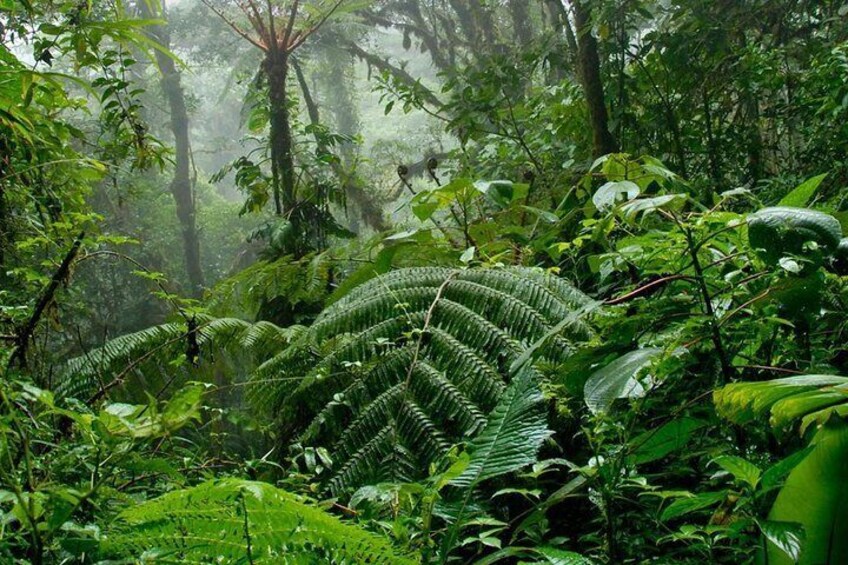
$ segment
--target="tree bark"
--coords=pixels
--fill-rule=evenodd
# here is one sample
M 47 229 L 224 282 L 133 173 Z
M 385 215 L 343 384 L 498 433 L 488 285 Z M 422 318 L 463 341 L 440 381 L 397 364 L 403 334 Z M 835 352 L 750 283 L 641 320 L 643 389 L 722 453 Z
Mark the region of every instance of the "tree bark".
M 569 63 L 572 59 L 572 55 L 577 49 L 572 50 L 569 45 L 568 51 L 562 48 L 562 38 L 565 32 L 564 27 L 564 17 L 561 15 L 562 5 L 559 0 L 540 0 L 545 17 L 546 24 L 548 24 L 555 37 L 560 48 L 552 50 L 548 55 L 549 72 L 548 77 L 548 84 L 558 84 L 566 78 L 568 69 L 573 69 L 574 65 Z
M 577 52 L 578 74 L 583 87 L 584 93 L 588 108 L 593 137 L 593 153 L 594 157 L 617 152 L 619 149 L 617 141 L 610 131 L 600 66 L 600 61 L 597 41 L 592 32 L 591 14 L 588 6 L 581 1 L 572 0 L 571 5 L 573 9 L 577 39 Z
M 509 7 L 510 13 L 513 23 L 514 35 L 518 43 L 525 46 L 531 42 L 533 38 L 533 30 L 531 26 L 529 7 L 529 2 L 526 0 L 509 0 Z
M 712 201 L 714 194 L 722 189 L 722 177 L 719 153 L 712 125 L 713 117 L 712 119 L 711 102 L 708 89 L 705 83 L 702 87 L 702 99 L 708 154 L 709 167 L 712 184 L 705 194 L 705 200 L 709 206 Z
M 273 179 L 273 195 L 276 215 L 289 214 L 289 221 L 296 222 L 295 216 L 292 212 L 296 202 L 293 150 L 293 142 L 288 104 L 287 85 L 289 66 L 288 55 L 281 50 L 271 49 L 267 54 L 263 65 L 269 85 L 270 115 L 270 139 Z
M 156 62 L 161 74 L 160 84 L 169 106 L 171 127 L 174 137 L 175 159 L 175 169 L 170 188 L 175 201 L 177 214 L 181 227 L 183 241 L 185 265 L 191 289 L 191 295 L 196 297 L 200 295 L 204 287 L 204 279 L 200 256 L 200 246 L 196 223 L 196 209 L 193 186 L 190 175 L 191 163 L 188 114 L 181 82 L 181 74 L 176 68 L 174 59 L 155 49 Z M 166 27 L 157 25 L 150 28 L 150 35 L 165 48 L 169 49 L 170 35 Z M 139 5 L 145 17 L 151 17 L 146 3 L 142 1 Z
M 5 182 L 3 179 L 6 174 L 6 162 L 9 158 L 9 153 L 4 139 L 0 139 L 0 155 L 4 155 L 0 159 L 0 282 L 5 283 L 6 277 L 6 249 L 9 241 L 13 239 L 9 227 L 9 209 L 5 193 Z

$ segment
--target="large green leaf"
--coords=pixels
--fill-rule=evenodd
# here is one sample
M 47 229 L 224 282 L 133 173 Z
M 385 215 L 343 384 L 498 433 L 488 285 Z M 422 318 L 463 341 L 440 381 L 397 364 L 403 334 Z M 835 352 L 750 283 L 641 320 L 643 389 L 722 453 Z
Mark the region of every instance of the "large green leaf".
M 615 400 L 619 398 L 630 398 L 642 396 L 645 391 L 643 384 L 637 379 L 639 372 L 650 364 L 663 350 L 656 348 L 646 348 L 629 352 L 594 372 L 588 379 L 584 387 L 585 402 L 592 413 L 597 414 L 607 411 Z
M 695 432 L 704 426 L 706 422 L 689 417 L 683 417 L 671 421 L 655 429 L 649 430 L 634 438 L 630 443 L 634 463 L 639 464 L 651 462 L 662 458 L 684 447 L 691 439 Z
M 738 424 L 744 424 L 763 414 L 769 414 L 771 426 L 778 430 L 784 430 L 800 419 L 802 434 L 814 423 L 821 424 L 834 415 L 845 417 L 848 413 L 848 378 L 834 375 L 801 375 L 780 379 L 757 382 L 743 382 L 730 384 L 714 393 L 714 401 L 720 415 Z
M 776 548 L 783 552 L 794 563 L 798 561 L 800 557 L 804 538 L 804 533 L 803 526 L 797 523 L 789 522 L 782 522 L 771 520 L 763 520 L 757 522 L 763 536 Z
M 759 483 L 762 473 L 761 469 L 752 463 L 740 457 L 728 455 L 723 455 L 714 459 L 712 462 L 720 467 L 734 477 L 735 480 L 747 484 L 754 490 Z
M 640 188 L 636 183 L 626 180 L 607 182 L 598 189 L 592 197 L 593 203 L 597 209 L 602 211 L 612 207 L 620 199 L 627 201 L 634 199 L 640 194 Z
M 848 378 L 830 375 L 803 375 L 755 383 L 734 383 L 715 392 L 714 400 L 720 415 L 742 425 L 763 414 L 769 414 L 771 425 L 778 430 L 785 430 L 800 420 L 802 433 L 816 423 L 816 431 L 809 453 L 799 462 L 780 466 L 792 469 L 772 508 L 768 519 L 775 522 L 800 523 L 804 528 L 805 541 L 799 564 L 848 563 L 848 426 L 842 420 L 848 413 Z M 767 561 L 769 565 L 795 562 L 786 552 L 792 553 L 795 541 L 777 531 L 762 531 L 768 542 Z M 782 473 L 770 469 L 762 476 L 766 487 L 777 480 L 769 475 Z
M 471 514 L 474 489 L 484 481 L 515 471 L 535 461 L 539 447 L 551 433 L 547 428 L 542 395 L 533 372 L 528 363 L 519 368 L 517 373 L 488 417 L 485 428 L 469 445 L 470 459 L 464 471 L 448 484 L 465 490 L 455 505 L 457 509 L 450 526 L 442 541 L 441 553 L 443 562 L 447 560 L 464 526 L 467 516 Z
M 710 508 L 718 504 L 727 498 L 727 493 L 723 491 L 712 491 L 677 499 L 664 509 L 660 517 L 662 521 L 667 521 L 695 512 Z
M 794 189 L 782 199 L 778 204 L 779 206 L 798 207 L 803 207 L 807 205 L 827 175 L 827 173 L 810 178 Z
M 535 548 L 535 551 L 544 557 L 543 563 L 554 565 L 592 565 L 593 561 L 577 553 L 546 546 Z
M 780 492 L 769 515 L 769 520 L 775 522 L 800 523 L 804 529 L 805 538 L 798 563 L 805 565 L 848 563 L 848 426 L 840 422 L 823 426 L 817 433 L 813 441 L 813 449 L 807 457 L 793 469 Z M 785 552 L 791 548 L 791 540 L 775 545 L 773 535 L 767 535 L 768 542 L 767 561 L 768 565 L 779 565 L 796 563 Z

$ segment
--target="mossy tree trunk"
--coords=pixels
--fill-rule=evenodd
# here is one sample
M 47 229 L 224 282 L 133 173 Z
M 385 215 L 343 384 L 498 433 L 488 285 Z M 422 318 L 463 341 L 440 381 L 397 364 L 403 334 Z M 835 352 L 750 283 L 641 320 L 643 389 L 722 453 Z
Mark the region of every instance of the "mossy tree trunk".
M 204 279 L 201 261 L 199 237 L 196 225 L 196 207 L 193 183 L 191 177 L 191 154 L 189 134 L 189 119 L 180 74 L 173 59 L 159 50 L 155 50 L 156 62 L 161 74 L 160 83 L 169 107 L 171 127 L 174 136 L 175 166 L 174 175 L 170 187 L 176 206 L 176 212 L 181 228 L 184 250 L 184 258 L 192 296 L 199 296 L 204 288 Z M 155 25 L 150 28 L 150 35 L 165 48 L 169 50 L 170 34 L 165 26 Z M 142 2 L 139 5 L 144 17 L 152 17 L 146 3 Z
M 288 54 L 276 49 L 271 49 L 267 53 L 263 64 L 269 87 L 270 117 L 270 144 L 273 179 L 273 195 L 276 215 L 288 214 L 290 221 L 295 221 L 295 214 L 292 214 L 296 200 L 296 196 L 293 146 L 287 85 L 289 66 Z

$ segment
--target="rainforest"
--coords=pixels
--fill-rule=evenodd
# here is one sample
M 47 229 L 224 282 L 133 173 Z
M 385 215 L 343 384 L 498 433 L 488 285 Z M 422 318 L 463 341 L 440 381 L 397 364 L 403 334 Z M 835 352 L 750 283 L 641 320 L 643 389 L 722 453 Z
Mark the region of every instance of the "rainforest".
M 848 3 L 844 0 L 0 0 L 0 564 L 537 564 L 848 564 Z

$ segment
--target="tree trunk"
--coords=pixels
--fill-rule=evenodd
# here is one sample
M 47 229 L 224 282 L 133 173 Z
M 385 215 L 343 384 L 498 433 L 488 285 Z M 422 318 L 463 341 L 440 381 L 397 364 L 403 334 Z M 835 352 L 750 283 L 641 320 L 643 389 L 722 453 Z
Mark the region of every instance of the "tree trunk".
M 573 9 L 577 38 L 578 58 L 578 72 L 583 88 L 588 108 L 593 137 L 593 153 L 594 157 L 618 151 L 618 143 L 610 131 L 608 115 L 605 103 L 604 87 L 602 81 L 597 41 L 592 32 L 592 27 L 590 10 L 582 1 L 572 0 L 571 4 Z
M 327 102 L 335 118 L 336 126 L 339 132 L 344 135 L 353 138 L 361 132 L 361 126 L 354 97 L 351 91 L 351 72 L 354 67 L 354 58 L 346 51 L 339 51 L 329 62 L 323 73 L 322 80 L 326 86 L 328 94 Z M 357 155 L 356 144 L 350 141 L 346 141 L 341 144 L 340 153 L 346 167 L 351 168 Z
M 746 150 L 748 179 L 752 186 L 763 176 L 764 169 L 763 156 L 763 140 L 760 128 L 760 116 L 759 101 L 751 85 L 750 80 L 743 73 L 741 90 L 739 96 L 741 109 L 746 121 L 744 135 Z M 743 30 L 739 30 L 734 33 L 736 43 L 740 53 L 744 53 L 748 47 L 748 41 Z M 743 65 L 742 72 L 748 70 Z
M 5 183 L 3 179 L 6 174 L 4 161 L 9 153 L 6 150 L 6 145 L 4 140 L 0 138 L 0 155 L 5 155 L 0 160 L 0 282 L 6 283 L 6 249 L 9 241 L 13 239 L 9 227 L 9 209 L 5 194 Z
M 746 87 L 743 92 L 745 113 L 748 123 L 745 137 L 746 139 L 748 172 L 749 182 L 753 185 L 764 176 L 763 143 L 763 139 L 759 124 L 760 118 L 759 102 L 751 89 Z
M 572 50 L 569 44 L 567 51 L 562 43 L 562 39 L 565 33 L 564 26 L 564 21 L 565 17 L 561 14 L 562 6 L 559 0 L 541 0 L 546 21 L 549 25 L 558 43 L 560 48 L 552 50 L 548 55 L 549 71 L 548 80 L 548 84 L 558 84 L 566 78 L 568 70 L 574 68 L 574 64 L 569 64 L 572 60 L 572 55 L 577 49 Z
M 181 84 L 181 76 L 175 65 L 174 59 L 155 49 L 156 61 L 161 74 L 160 84 L 169 105 L 171 128 L 174 136 L 175 158 L 175 170 L 170 189 L 175 201 L 177 214 L 182 232 L 186 270 L 191 287 L 191 295 L 196 297 L 200 295 L 204 287 L 204 280 L 200 258 L 200 246 L 196 223 L 196 210 L 193 185 L 190 175 L 191 163 L 189 133 L 189 121 L 184 94 Z M 151 26 L 150 33 L 164 48 L 169 49 L 170 37 L 168 30 L 163 26 Z M 151 17 L 146 3 L 142 1 L 139 5 L 145 17 Z
M 269 84 L 270 112 L 270 139 L 273 180 L 273 195 L 276 214 L 281 216 L 285 213 L 294 224 L 297 215 L 292 214 L 296 202 L 293 146 L 287 90 L 287 81 L 289 66 L 288 55 L 280 51 L 270 50 L 267 55 L 264 64 L 264 68 Z
M 529 8 L 529 2 L 526 0 L 509 0 L 509 9 L 513 24 L 514 36 L 518 43 L 525 46 L 531 42 L 533 38 L 533 30 L 531 26 L 531 22 Z

